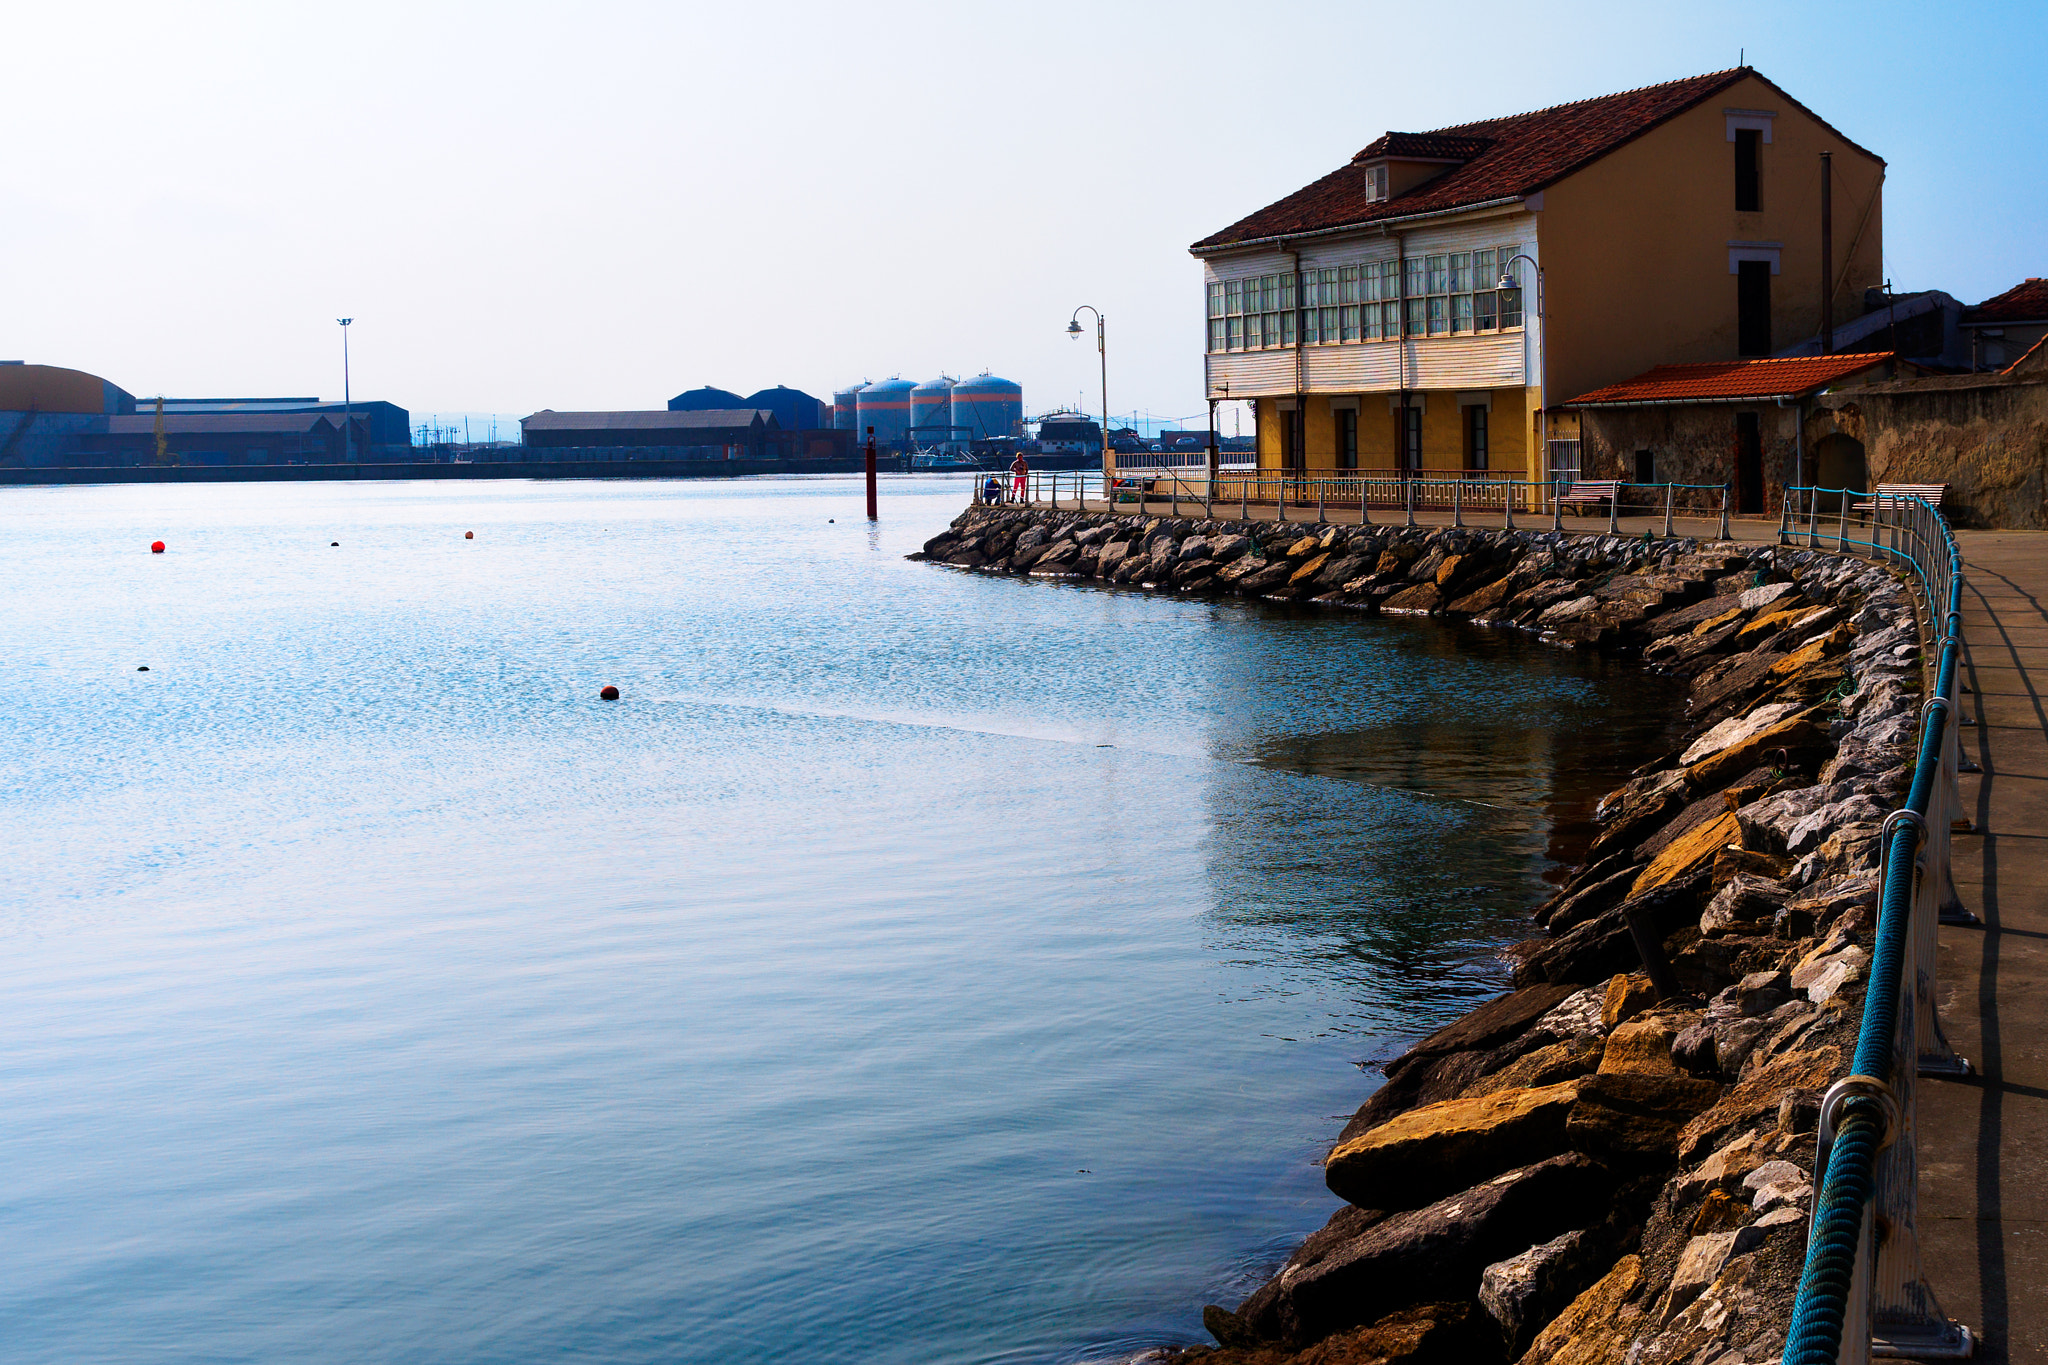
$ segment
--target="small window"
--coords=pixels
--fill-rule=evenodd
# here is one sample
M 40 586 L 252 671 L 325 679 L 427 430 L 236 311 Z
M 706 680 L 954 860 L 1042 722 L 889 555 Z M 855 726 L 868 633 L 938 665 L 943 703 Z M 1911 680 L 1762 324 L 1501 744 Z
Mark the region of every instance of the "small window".
M 1466 468 L 1475 471 L 1486 471 L 1489 467 L 1488 426 L 1489 410 L 1482 406 L 1470 406 L 1465 408 Z
M 1645 449 L 1636 451 L 1634 455 L 1634 483 L 1646 485 L 1658 483 L 1655 452 Z
M 1409 406 L 1400 410 L 1400 455 L 1402 469 L 1409 472 L 1420 472 L 1422 465 L 1422 425 L 1423 409 L 1417 406 Z
M 1388 197 L 1388 168 L 1384 165 L 1368 167 L 1366 171 L 1367 202 L 1385 201 Z
M 1335 411 L 1337 467 L 1341 470 L 1356 470 L 1358 461 L 1358 441 L 1357 434 L 1358 412 L 1354 407 Z
M 1735 166 L 1735 207 L 1738 212 L 1760 212 L 1760 150 L 1762 135 L 1758 129 L 1737 129 L 1734 134 Z

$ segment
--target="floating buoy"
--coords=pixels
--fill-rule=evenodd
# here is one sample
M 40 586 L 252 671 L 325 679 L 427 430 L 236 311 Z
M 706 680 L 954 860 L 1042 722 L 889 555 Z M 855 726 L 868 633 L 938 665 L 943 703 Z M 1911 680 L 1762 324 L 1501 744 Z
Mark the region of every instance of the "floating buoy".
M 611 685 L 605 685 L 600 692 L 600 698 L 609 701 L 614 701 L 620 699 L 620 693 L 618 687 Z
M 836 519 L 828 518 L 828 524 L 836 524 Z
M 330 543 L 334 547 L 338 547 L 339 543 L 338 540 Z
M 469 532 L 465 532 L 465 540 L 474 540 L 474 535 L 473 530 Z
M 148 665 L 138 666 L 137 671 L 150 671 Z
M 163 541 L 159 540 L 151 543 L 150 549 L 152 553 L 160 554 L 165 552 L 166 546 Z

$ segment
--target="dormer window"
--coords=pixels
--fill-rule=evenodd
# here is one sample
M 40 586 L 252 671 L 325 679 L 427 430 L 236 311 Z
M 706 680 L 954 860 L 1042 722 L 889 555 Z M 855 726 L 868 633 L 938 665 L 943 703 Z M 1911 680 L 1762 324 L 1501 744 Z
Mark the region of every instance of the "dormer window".
M 1388 168 L 1384 163 L 1367 167 L 1366 172 L 1367 202 L 1381 202 L 1389 198 L 1388 185 Z

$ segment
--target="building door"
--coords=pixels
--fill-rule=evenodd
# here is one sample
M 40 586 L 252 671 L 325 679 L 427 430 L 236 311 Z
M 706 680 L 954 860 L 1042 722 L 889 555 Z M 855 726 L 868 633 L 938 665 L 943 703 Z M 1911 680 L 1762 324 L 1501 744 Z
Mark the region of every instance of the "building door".
M 1411 475 L 1418 474 L 1422 468 L 1422 409 L 1418 406 L 1408 406 L 1401 409 L 1399 424 L 1398 454 L 1402 472 Z
M 1767 261 L 1739 261 L 1738 266 L 1738 352 L 1744 356 L 1765 356 L 1771 353 L 1771 264 Z
M 1489 469 L 1488 411 L 1484 406 L 1465 407 L 1465 466 L 1467 470 L 1483 472 Z
M 1657 484 L 1655 455 L 1653 450 L 1637 450 L 1634 455 L 1633 482 L 1639 485 Z
M 1280 412 L 1279 424 L 1281 467 L 1290 475 L 1296 477 L 1300 476 L 1299 409 Z
M 1356 408 L 1339 409 L 1334 412 L 1336 439 L 1336 466 L 1341 471 L 1356 471 L 1358 463 L 1358 412 Z
M 1823 490 L 1846 490 L 1858 493 L 1869 492 L 1866 454 L 1863 443 L 1845 434 L 1829 433 L 1815 444 L 1812 458 L 1815 467 L 1811 476 L 1815 485 Z M 1839 492 L 1824 492 L 1818 495 L 1818 511 L 1839 511 Z
M 1758 414 L 1752 412 L 1736 413 L 1736 476 L 1737 510 L 1744 514 L 1760 514 L 1763 510 L 1764 488 L 1762 455 Z

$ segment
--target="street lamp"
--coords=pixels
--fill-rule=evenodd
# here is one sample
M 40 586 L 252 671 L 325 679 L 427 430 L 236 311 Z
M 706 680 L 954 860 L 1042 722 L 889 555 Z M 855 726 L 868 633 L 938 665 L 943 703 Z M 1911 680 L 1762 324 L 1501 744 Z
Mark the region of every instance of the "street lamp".
M 1089 311 L 1095 315 L 1098 350 L 1101 362 L 1102 408 L 1102 461 L 1105 498 L 1114 499 L 1114 475 L 1108 428 L 1109 414 L 1107 400 L 1106 365 L 1106 334 L 1105 319 L 1099 310 L 1090 305 L 1082 305 L 1074 311 L 1066 332 L 1077 340 L 1084 332 L 1077 319 L 1080 311 Z
M 1547 345 L 1547 335 L 1543 332 L 1544 306 L 1544 270 L 1540 263 L 1525 253 L 1518 253 L 1502 262 L 1497 288 L 1504 290 L 1521 288 L 1512 268 L 1516 261 L 1527 261 L 1535 271 L 1537 290 L 1538 343 Z M 1547 393 L 1543 373 L 1538 370 L 1539 412 L 1547 421 Z M 1550 474 L 1547 446 L 1542 448 L 1543 458 L 1543 472 Z M 1526 384 L 1527 334 L 1525 329 L 1525 380 Z M 1542 429 L 1538 427 L 1538 442 L 1542 442 Z M 1546 357 L 1542 370 L 1548 370 Z M 1529 472 L 1533 474 L 1537 471 L 1533 466 Z
M 341 326 L 344 349 L 344 393 L 345 415 L 344 427 L 345 449 L 345 462 L 353 462 L 354 458 L 352 446 L 352 409 L 349 380 L 348 335 L 347 329 L 352 322 L 353 318 L 338 318 L 337 322 Z

